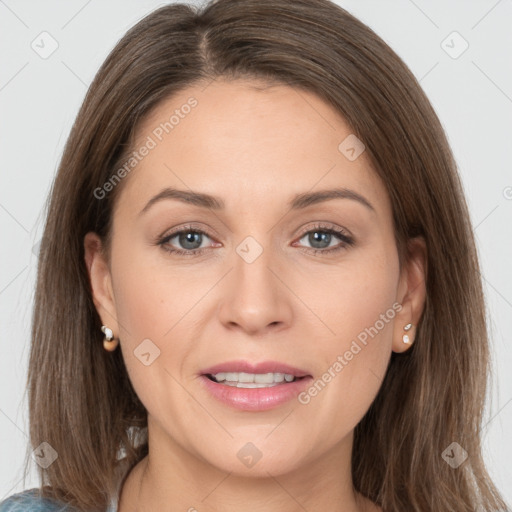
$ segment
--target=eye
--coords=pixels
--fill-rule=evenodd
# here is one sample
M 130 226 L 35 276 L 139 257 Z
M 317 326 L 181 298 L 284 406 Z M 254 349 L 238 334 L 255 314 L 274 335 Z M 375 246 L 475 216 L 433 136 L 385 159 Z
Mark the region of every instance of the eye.
M 353 238 L 340 228 L 337 228 L 331 225 L 325 226 L 318 223 L 316 226 L 303 234 L 300 240 L 306 238 L 308 243 L 313 244 L 311 250 L 314 254 L 323 253 L 323 254 L 335 252 L 346 248 L 354 244 Z M 334 246 L 330 245 L 336 238 L 341 241 L 341 242 Z
M 198 255 L 203 253 L 208 247 L 201 247 L 202 243 L 204 237 L 210 238 L 206 232 L 192 226 L 185 226 L 183 228 L 165 236 L 157 242 L 167 252 L 179 255 Z M 175 244 L 179 244 L 185 249 L 173 248 L 173 244 L 169 243 L 176 238 Z

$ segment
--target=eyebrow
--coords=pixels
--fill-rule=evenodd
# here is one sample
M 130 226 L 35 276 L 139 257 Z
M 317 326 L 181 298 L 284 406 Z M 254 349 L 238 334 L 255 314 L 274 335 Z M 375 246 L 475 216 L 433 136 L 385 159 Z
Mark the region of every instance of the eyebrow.
M 182 190 L 170 187 L 167 187 L 151 198 L 138 215 L 145 213 L 151 206 L 160 201 L 165 200 L 175 200 L 200 207 L 215 210 L 221 210 L 225 208 L 225 204 L 222 199 L 208 194 L 192 191 Z M 288 206 L 291 210 L 300 210 L 319 203 L 335 199 L 347 199 L 356 201 L 363 205 L 370 210 L 375 212 L 373 205 L 363 196 L 353 190 L 345 188 L 337 188 L 313 192 L 309 192 L 298 194 L 289 201 Z

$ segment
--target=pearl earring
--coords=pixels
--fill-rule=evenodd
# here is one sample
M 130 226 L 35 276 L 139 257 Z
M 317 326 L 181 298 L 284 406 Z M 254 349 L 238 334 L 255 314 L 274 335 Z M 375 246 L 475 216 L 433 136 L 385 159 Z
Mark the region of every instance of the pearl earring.
M 411 344 L 412 343 L 410 339 L 408 334 L 404 334 L 403 337 L 403 343 L 407 344 Z M 405 331 L 409 331 L 411 329 L 412 325 L 413 324 L 409 323 L 405 325 L 404 328 Z
M 105 335 L 105 337 L 103 343 L 104 349 L 111 352 L 115 350 L 118 346 L 119 340 L 114 338 L 113 331 L 109 328 L 107 326 L 103 326 L 102 325 L 101 330 Z

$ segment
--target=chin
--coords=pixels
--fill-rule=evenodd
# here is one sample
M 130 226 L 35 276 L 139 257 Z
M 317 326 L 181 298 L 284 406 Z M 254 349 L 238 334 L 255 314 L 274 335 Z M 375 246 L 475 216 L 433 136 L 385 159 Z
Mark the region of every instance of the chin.
M 248 441 L 230 443 L 230 446 L 219 447 L 219 451 L 211 452 L 203 456 L 206 461 L 220 470 L 227 473 L 242 477 L 267 478 L 271 475 L 276 476 L 292 472 L 298 469 L 302 457 L 297 456 L 298 447 L 290 447 L 289 452 L 281 443 L 279 446 L 268 442 L 264 445 L 256 440 L 254 442 Z

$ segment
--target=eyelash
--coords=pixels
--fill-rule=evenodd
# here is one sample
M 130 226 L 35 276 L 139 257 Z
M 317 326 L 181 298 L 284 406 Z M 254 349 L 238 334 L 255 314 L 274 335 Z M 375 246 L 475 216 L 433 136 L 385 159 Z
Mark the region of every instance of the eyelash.
M 320 253 L 325 254 L 336 252 L 354 245 L 354 239 L 347 235 L 345 231 L 334 227 L 317 224 L 312 228 L 304 232 L 300 235 L 299 240 L 305 236 L 312 232 L 318 232 L 332 234 L 339 238 L 341 242 L 338 246 L 328 249 L 302 248 L 307 252 L 312 252 L 316 254 Z M 166 252 L 180 256 L 200 256 L 205 250 L 210 249 L 209 247 L 190 250 L 175 249 L 169 248 L 166 244 L 174 237 L 183 233 L 193 233 L 205 235 L 210 238 L 209 234 L 200 228 L 196 228 L 192 225 L 188 225 L 161 238 L 157 242 Z

